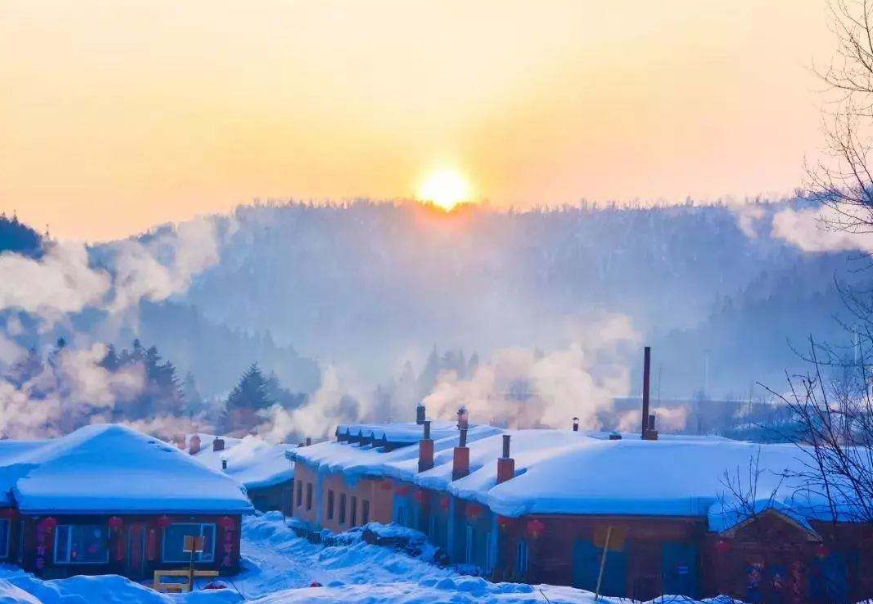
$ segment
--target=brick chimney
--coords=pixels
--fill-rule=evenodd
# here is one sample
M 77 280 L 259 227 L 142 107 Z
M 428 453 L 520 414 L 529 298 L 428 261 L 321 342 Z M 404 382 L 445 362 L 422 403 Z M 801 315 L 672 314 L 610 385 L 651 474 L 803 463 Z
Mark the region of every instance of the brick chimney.
M 195 434 L 190 437 L 189 443 L 189 455 L 195 455 L 200 452 L 201 446 L 201 440 L 199 435 Z
M 213 452 L 223 451 L 225 448 L 225 443 L 224 439 L 220 438 L 215 438 L 212 444 L 212 448 Z
M 419 443 L 419 459 L 418 470 L 421 472 L 431 469 L 434 465 L 434 442 L 431 438 L 430 429 L 430 420 L 423 420 L 424 432 L 423 437 Z
M 423 425 L 425 421 L 426 415 L 426 411 L 425 407 L 423 403 L 419 403 L 416 408 L 416 423 L 419 425 Z
M 467 428 L 461 428 L 460 433 L 459 446 L 455 447 L 453 453 L 453 465 L 452 480 L 456 480 L 469 474 L 470 460 L 470 451 L 466 444 L 467 432 Z
M 497 460 L 497 484 L 501 483 L 514 478 L 515 472 L 515 463 L 514 459 L 510 457 L 510 434 L 503 434 L 503 456 Z

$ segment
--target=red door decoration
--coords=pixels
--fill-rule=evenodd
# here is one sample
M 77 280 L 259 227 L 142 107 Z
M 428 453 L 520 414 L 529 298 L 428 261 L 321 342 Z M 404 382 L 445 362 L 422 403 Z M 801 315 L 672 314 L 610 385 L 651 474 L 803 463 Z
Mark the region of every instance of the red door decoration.
M 50 551 L 51 537 L 52 532 L 57 525 L 57 520 L 51 517 L 47 517 L 38 522 L 37 529 L 36 570 L 42 570 L 45 566 L 46 557 Z
M 110 527 L 111 537 L 115 543 L 115 559 L 120 562 L 124 557 L 124 540 L 122 536 L 121 528 L 123 525 L 123 519 L 117 516 L 111 516 L 108 521 L 108 526 Z
M 234 536 L 233 538 L 235 524 L 232 518 L 225 516 L 219 522 L 220 526 L 224 529 L 224 533 L 222 549 L 223 554 L 221 564 L 222 567 L 231 567 L 232 565 Z
M 155 528 L 150 528 L 148 532 L 147 541 L 147 557 L 148 561 L 155 561 L 156 557 L 157 541 L 157 534 Z

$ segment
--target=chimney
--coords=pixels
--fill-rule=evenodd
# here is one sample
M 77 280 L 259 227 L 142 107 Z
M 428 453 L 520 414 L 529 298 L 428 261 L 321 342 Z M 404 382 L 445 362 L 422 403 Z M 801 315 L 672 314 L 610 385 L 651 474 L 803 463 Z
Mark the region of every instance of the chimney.
M 573 417 L 572 420 L 572 427 L 574 432 L 578 432 L 579 428 L 579 418 L 577 417 Z
M 190 437 L 189 443 L 189 455 L 195 455 L 200 452 L 201 446 L 201 440 L 199 435 L 195 434 Z
M 426 411 L 425 407 L 423 403 L 419 403 L 416 408 L 416 424 L 420 425 L 424 424 L 426 415 Z
M 622 440 L 622 435 L 617 430 L 613 430 L 609 435 L 609 440 Z
M 649 417 L 648 427 L 644 435 L 644 440 L 658 440 L 658 431 L 656 430 L 655 423 L 656 416 L 652 413 Z
M 225 470 L 226 472 L 228 464 L 227 459 L 223 458 L 222 461 L 222 470 Z
M 213 452 L 223 451 L 225 448 L 225 443 L 224 439 L 220 438 L 215 438 L 212 444 L 212 448 Z
M 460 428 L 460 435 L 459 446 L 455 447 L 453 453 L 453 465 L 452 480 L 456 480 L 469 474 L 470 458 L 470 453 L 469 449 L 466 445 L 467 428 Z
M 458 423 L 457 425 L 459 430 L 467 430 L 469 426 L 468 416 L 468 412 L 465 406 L 463 405 L 457 410 Z
M 650 372 L 651 348 L 647 345 L 644 349 L 643 386 L 642 397 L 642 419 L 641 438 L 645 440 L 649 425 L 650 401 Z
M 503 434 L 503 453 L 502 457 L 498 459 L 497 466 L 497 485 L 513 478 L 515 474 L 515 463 L 514 459 L 510 457 L 510 434 Z
M 430 420 L 423 420 L 424 434 L 419 443 L 419 459 L 418 470 L 421 472 L 431 469 L 434 465 L 434 442 L 431 438 L 430 429 Z
M 306 446 L 311 446 L 312 444 L 312 438 L 310 437 L 306 437 L 305 442 Z

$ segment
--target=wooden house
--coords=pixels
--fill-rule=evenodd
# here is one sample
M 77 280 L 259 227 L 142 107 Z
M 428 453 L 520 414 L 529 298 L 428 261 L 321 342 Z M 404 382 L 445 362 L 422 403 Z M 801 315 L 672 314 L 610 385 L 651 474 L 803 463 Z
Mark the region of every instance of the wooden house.
M 202 466 L 179 449 L 121 425 L 92 425 L 55 440 L 24 443 L 0 440 L 0 478 L 6 496 L 0 515 L 0 559 L 50 579 L 80 574 L 118 574 L 137 579 L 151 576 L 154 570 L 186 568 L 191 556 L 182 551 L 187 534 L 204 538 L 204 550 L 195 555 L 195 567 L 231 575 L 239 570 L 241 517 L 253 510 L 238 482 Z

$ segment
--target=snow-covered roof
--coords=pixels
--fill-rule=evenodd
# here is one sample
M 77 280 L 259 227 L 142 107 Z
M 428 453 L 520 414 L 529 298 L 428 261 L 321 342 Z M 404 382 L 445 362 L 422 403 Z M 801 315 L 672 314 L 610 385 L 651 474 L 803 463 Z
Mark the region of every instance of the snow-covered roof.
M 90 425 L 61 438 L 31 445 L 21 444 L 16 453 L 4 454 L 5 445 L 0 445 L 0 483 L 10 488 L 16 504 L 23 512 L 31 514 L 46 513 L 246 513 L 252 510 L 251 504 L 236 481 L 193 460 L 187 453 L 161 441 L 121 425 Z
M 288 453 L 289 459 L 300 460 L 322 472 L 341 472 L 349 477 L 390 477 L 406 480 L 412 480 L 417 472 L 418 454 L 418 447 L 414 446 L 403 447 L 387 452 L 376 446 L 334 441 L 328 441 L 295 449 Z M 459 432 L 456 427 L 450 435 L 434 440 L 435 463 L 441 463 L 446 458 L 451 461 L 453 448 L 459 443 Z M 501 433 L 501 429 L 483 425 L 476 425 L 469 429 L 467 439 L 469 445 L 481 439 Z
M 644 441 L 625 434 L 621 440 L 609 440 L 604 434 L 553 430 L 504 430 L 486 426 L 471 428 L 468 440 L 470 451 L 470 474 L 452 481 L 452 448 L 458 443 L 457 435 L 435 441 L 435 467 L 422 473 L 417 472 L 418 446 L 384 452 L 377 447 L 335 442 L 327 442 L 295 450 L 291 454 L 324 472 L 340 472 L 348 476 L 381 476 L 410 481 L 424 488 L 446 491 L 460 498 L 481 502 L 500 515 L 515 517 L 532 514 L 637 515 L 707 518 L 715 531 L 737 521 L 729 517 L 739 509 L 727 484 L 739 476 L 748 483 L 750 463 L 758 463 L 757 492 L 768 499 L 785 515 L 808 527 L 805 519 L 830 519 L 830 508 L 796 477 L 806 469 L 801 451 L 794 445 L 763 445 L 726 439 L 721 437 L 665 436 L 656 441 Z M 497 485 L 497 458 L 502 454 L 502 433 L 511 435 L 511 456 L 515 461 L 515 478 Z
M 257 489 L 276 485 L 293 478 L 293 464 L 285 456 L 286 451 L 296 448 L 296 445 L 273 445 L 255 436 L 247 436 L 242 439 L 224 438 L 225 450 L 213 451 L 212 444 L 214 436 L 201 434 L 201 451 L 192 457 L 215 471 L 223 472 L 240 483 L 247 489 Z M 227 469 L 222 471 L 222 460 L 227 460 Z
M 390 443 L 401 444 L 416 444 L 423 436 L 423 426 L 415 422 L 399 423 L 349 424 L 342 424 L 337 427 L 338 433 L 356 436 L 360 434 L 368 438 L 373 438 L 377 440 L 386 440 Z M 458 431 L 457 424 L 447 421 L 431 421 L 431 439 L 437 440 L 455 435 Z

